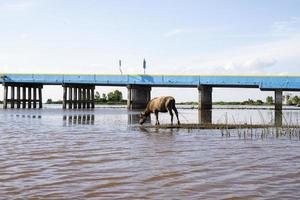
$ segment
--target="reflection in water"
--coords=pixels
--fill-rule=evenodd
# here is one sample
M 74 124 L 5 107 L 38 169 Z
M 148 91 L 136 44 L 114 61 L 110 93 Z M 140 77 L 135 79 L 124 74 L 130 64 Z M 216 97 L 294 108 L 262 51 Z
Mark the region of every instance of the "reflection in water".
M 11 115 L 11 117 L 22 118 L 38 119 L 41 119 L 43 117 L 40 115 L 27 115 L 21 114 L 23 115 L 19 114 L 14 114 L 16 115 Z
M 77 115 L 64 115 L 63 118 L 64 126 L 69 126 L 79 124 L 81 124 L 94 125 L 95 117 L 95 115 L 93 114 L 79 114 Z
M 201 124 L 211 124 L 212 122 L 212 111 L 211 109 L 203 110 L 199 109 L 198 112 L 198 123 Z
M 282 110 L 275 110 L 275 126 L 282 126 L 282 118 L 283 120 Z
M 139 123 L 140 117 L 140 111 L 139 113 L 133 112 L 135 113 L 129 112 L 128 115 L 128 125 L 137 124 Z M 145 122 L 146 123 L 151 123 L 151 115 L 150 115 Z
M 299 135 L 290 138 L 289 129 L 269 129 L 229 130 L 229 135 L 222 135 L 219 130 L 199 130 L 177 129 L 165 130 L 154 127 L 129 128 L 128 123 L 138 123 L 138 112 L 128 112 L 125 108 L 121 109 L 109 108 L 98 108 L 93 111 L 64 111 L 59 108 L 43 109 L 37 113 L 30 110 L 14 110 L 0 111 L 0 199 L 152 199 L 274 199 L 300 199 L 300 160 Z M 212 122 L 223 123 L 274 123 L 274 117 L 275 111 L 271 108 L 258 110 L 252 109 L 212 109 Z M 282 124 L 300 124 L 300 110 L 283 110 Z M 182 123 L 198 123 L 199 110 L 191 109 L 180 109 L 179 113 L 186 118 Z M 160 115 L 161 123 L 166 124 L 170 123 L 170 117 L 167 113 Z M 209 111 L 203 114 L 202 121 L 207 122 L 211 115 Z M 73 125 L 91 123 L 96 119 L 93 125 Z M 278 130 L 280 137 L 274 139 Z M 65 124 L 63 128 L 62 118 Z

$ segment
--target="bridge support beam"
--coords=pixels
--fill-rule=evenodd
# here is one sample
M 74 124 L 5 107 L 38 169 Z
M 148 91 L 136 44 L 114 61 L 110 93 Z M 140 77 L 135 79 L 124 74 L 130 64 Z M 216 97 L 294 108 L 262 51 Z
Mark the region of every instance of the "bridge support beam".
M 31 84 L 23 83 L 25 84 L 13 83 L 4 83 L 4 103 L 3 108 L 6 109 L 8 108 L 8 104 L 10 104 L 10 108 L 15 108 L 15 104 L 17 109 L 21 108 L 21 101 L 22 103 L 22 108 L 26 109 L 26 107 L 30 109 L 33 107 L 34 109 L 37 108 L 37 104 L 39 104 L 39 108 L 42 108 L 42 91 L 43 85 L 41 84 Z M 10 91 L 10 99 L 8 94 Z M 39 95 L 37 99 L 37 91 Z M 21 96 L 21 90 L 22 92 L 22 99 Z M 26 96 L 26 91 L 28 91 L 27 95 Z M 33 97 L 32 94 L 32 90 L 33 92 Z
M 129 85 L 127 86 L 128 92 L 127 105 L 127 109 L 130 110 L 138 109 L 142 109 L 146 108 L 148 102 L 150 101 L 151 97 L 151 87 L 146 85 L 145 86 L 141 85 Z
M 275 110 L 282 110 L 282 90 L 275 90 Z
M 198 86 L 199 97 L 198 104 L 198 109 L 201 110 L 205 110 L 212 109 L 212 87 L 210 86 L 209 86 L 202 85 Z
M 94 95 L 95 85 L 80 85 L 70 84 L 67 84 L 63 85 L 63 109 L 76 109 L 95 108 L 95 104 Z

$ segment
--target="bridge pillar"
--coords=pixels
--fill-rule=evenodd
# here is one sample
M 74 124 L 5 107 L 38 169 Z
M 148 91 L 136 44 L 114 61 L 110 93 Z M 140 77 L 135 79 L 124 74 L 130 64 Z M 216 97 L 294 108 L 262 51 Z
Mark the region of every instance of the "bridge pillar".
M 145 86 L 141 85 L 129 85 L 127 86 L 128 92 L 127 105 L 127 109 L 130 110 L 138 109 L 142 109 L 146 108 L 148 102 L 150 101 L 151 97 L 151 87 L 146 85 Z
M 198 123 L 201 124 L 211 124 L 212 122 L 212 110 L 210 109 L 203 110 L 199 109 L 198 112 Z
M 64 85 L 63 86 L 63 109 L 73 109 L 77 109 L 94 108 L 95 106 L 94 97 L 91 95 L 94 95 L 95 85 L 80 85 L 70 84 L 66 84 Z
M 18 83 L 4 83 L 4 103 L 3 108 L 6 109 L 8 108 L 8 103 L 10 104 L 10 108 L 15 108 L 15 104 L 17 109 L 21 108 L 21 101 L 22 103 L 22 108 L 27 108 L 31 109 L 33 104 L 33 108 L 36 108 L 37 103 L 39 103 L 39 108 L 42 108 L 42 91 L 43 85 L 41 84 L 36 84 L 26 83 L 22 84 Z M 36 93 L 37 89 L 39 92 L 39 97 L 38 99 Z M 10 89 L 10 97 L 9 99 L 8 93 Z M 22 99 L 21 96 L 21 88 L 22 90 Z M 33 89 L 33 97 L 31 92 Z M 26 96 L 26 91 L 28 91 L 28 93 Z
M 199 99 L 198 108 L 199 110 L 203 110 L 212 109 L 212 88 L 213 87 L 209 86 L 200 85 L 199 87 L 198 85 Z
M 275 90 L 275 110 L 282 110 L 282 90 Z

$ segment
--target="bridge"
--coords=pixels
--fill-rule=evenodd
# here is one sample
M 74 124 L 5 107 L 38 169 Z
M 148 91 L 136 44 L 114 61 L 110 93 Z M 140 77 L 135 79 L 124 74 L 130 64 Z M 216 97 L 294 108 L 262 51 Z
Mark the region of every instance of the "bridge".
M 151 96 L 151 87 L 158 87 L 198 88 L 199 93 L 199 110 L 211 109 L 212 105 L 212 87 L 256 88 L 267 91 L 274 91 L 275 97 L 275 110 L 282 110 L 282 91 L 300 91 L 300 76 L 272 76 L 262 75 L 258 76 L 246 75 L 116 75 L 94 74 L 0 74 L 0 81 L 4 88 L 4 108 L 8 108 L 8 103 L 13 108 L 42 108 L 42 90 L 44 85 L 62 85 L 63 89 L 63 108 L 76 109 L 95 108 L 94 92 L 95 86 L 119 86 L 128 88 L 128 92 L 127 105 L 128 109 L 140 109 L 145 107 Z

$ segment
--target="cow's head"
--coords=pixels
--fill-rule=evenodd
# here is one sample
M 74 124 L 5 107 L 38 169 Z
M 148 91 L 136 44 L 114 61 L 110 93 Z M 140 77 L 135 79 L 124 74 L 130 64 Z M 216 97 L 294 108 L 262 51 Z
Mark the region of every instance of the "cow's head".
M 140 113 L 140 118 L 139 122 L 141 125 L 146 121 L 147 117 L 146 113 L 145 112 L 141 112 L 143 113 Z

